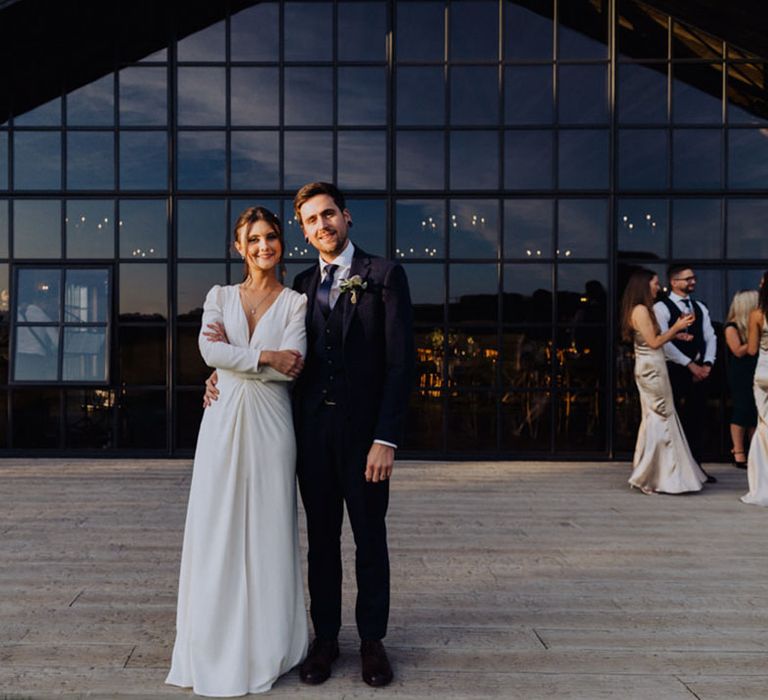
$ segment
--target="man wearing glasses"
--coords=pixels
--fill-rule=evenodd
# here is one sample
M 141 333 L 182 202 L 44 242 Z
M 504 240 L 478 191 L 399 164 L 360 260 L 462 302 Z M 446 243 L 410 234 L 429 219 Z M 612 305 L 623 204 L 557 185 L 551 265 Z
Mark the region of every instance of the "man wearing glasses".
M 707 428 L 706 419 L 706 401 L 710 388 L 709 379 L 716 357 L 716 337 L 706 305 L 690 297 L 696 286 L 696 275 L 688 265 L 674 264 L 668 268 L 670 292 L 654 304 L 654 310 L 662 334 L 682 315 L 691 312 L 695 314 L 695 320 L 688 330 L 691 338 L 686 340 L 676 339 L 663 346 L 677 411 L 694 458 L 700 463 Z M 711 483 L 716 481 L 715 477 L 707 474 L 707 481 Z

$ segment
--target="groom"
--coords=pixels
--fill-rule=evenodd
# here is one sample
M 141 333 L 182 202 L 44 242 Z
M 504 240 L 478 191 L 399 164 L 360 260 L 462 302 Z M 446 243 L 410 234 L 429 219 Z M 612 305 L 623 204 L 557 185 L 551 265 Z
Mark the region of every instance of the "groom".
M 320 684 L 330 676 L 332 662 L 339 656 L 337 637 L 341 622 L 341 593 L 342 575 L 340 540 L 344 503 L 354 535 L 357 588 L 356 620 L 361 642 L 362 677 L 371 686 L 386 686 L 394 676 L 381 641 L 386 634 L 389 606 L 389 569 L 385 521 L 395 449 L 401 438 L 415 364 L 411 305 L 407 279 L 401 266 L 358 249 L 347 236 L 353 220 L 341 192 L 332 183 L 316 182 L 304 185 L 294 197 L 294 211 L 308 242 L 319 252 L 319 263 L 297 275 L 293 288 L 307 295 L 307 355 L 304 369 L 296 383 L 294 395 L 298 480 L 307 519 L 310 610 L 316 637 L 299 672 L 305 683 Z

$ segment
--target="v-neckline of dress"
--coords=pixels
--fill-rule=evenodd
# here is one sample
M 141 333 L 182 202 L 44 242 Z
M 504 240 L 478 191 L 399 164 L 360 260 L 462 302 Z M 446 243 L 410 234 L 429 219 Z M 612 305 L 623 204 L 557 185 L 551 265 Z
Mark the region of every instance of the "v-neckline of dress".
M 284 286 L 272 302 L 267 308 L 257 321 L 252 332 L 249 332 L 248 316 L 243 304 L 240 294 L 240 290 L 241 284 L 237 284 L 238 293 L 237 302 L 246 325 L 246 334 L 248 337 L 248 343 L 249 347 L 253 338 L 259 326 L 266 316 L 267 316 L 278 301 L 287 287 Z

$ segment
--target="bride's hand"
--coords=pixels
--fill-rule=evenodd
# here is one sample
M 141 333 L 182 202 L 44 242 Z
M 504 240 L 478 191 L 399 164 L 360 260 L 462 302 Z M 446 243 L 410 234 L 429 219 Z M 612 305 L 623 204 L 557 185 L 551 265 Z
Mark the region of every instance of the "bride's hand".
M 296 350 L 282 350 L 278 351 L 262 351 L 260 359 L 260 363 L 267 364 L 277 371 L 294 379 L 298 377 L 304 366 L 304 361 L 302 355 Z
M 207 328 L 212 329 L 208 331 L 203 331 L 203 335 L 211 342 L 220 342 L 229 343 L 227 335 L 223 323 L 219 322 L 215 322 L 207 325 Z
M 695 337 L 693 335 L 687 332 L 680 332 L 675 335 L 675 339 L 678 340 L 688 342 L 692 341 Z

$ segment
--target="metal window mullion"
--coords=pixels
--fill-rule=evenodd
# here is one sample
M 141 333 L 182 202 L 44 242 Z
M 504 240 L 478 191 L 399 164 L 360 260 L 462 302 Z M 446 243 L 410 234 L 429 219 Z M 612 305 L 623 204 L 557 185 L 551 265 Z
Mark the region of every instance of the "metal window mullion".
M 616 243 L 617 229 L 616 218 L 616 193 L 618 181 L 618 153 L 617 142 L 618 138 L 617 115 L 617 63 L 618 59 L 617 40 L 618 13 L 616 5 L 617 0 L 611 0 L 609 8 L 609 86 L 610 118 L 609 127 L 610 131 L 609 152 L 610 161 L 609 180 L 609 191 L 607 211 L 608 220 L 606 229 L 608 234 L 607 248 L 609 264 L 608 269 L 608 299 L 614 299 L 617 293 L 616 280 L 617 248 Z M 602 389 L 605 405 L 603 412 L 605 423 L 605 442 L 604 448 L 609 458 L 614 458 L 615 373 L 616 333 L 615 314 L 610 312 L 610 305 L 606 310 L 607 321 L 604 333 L 608 334 L 604 339 L 607 346 L 608 364 L 606 375 L 606 385 Z

